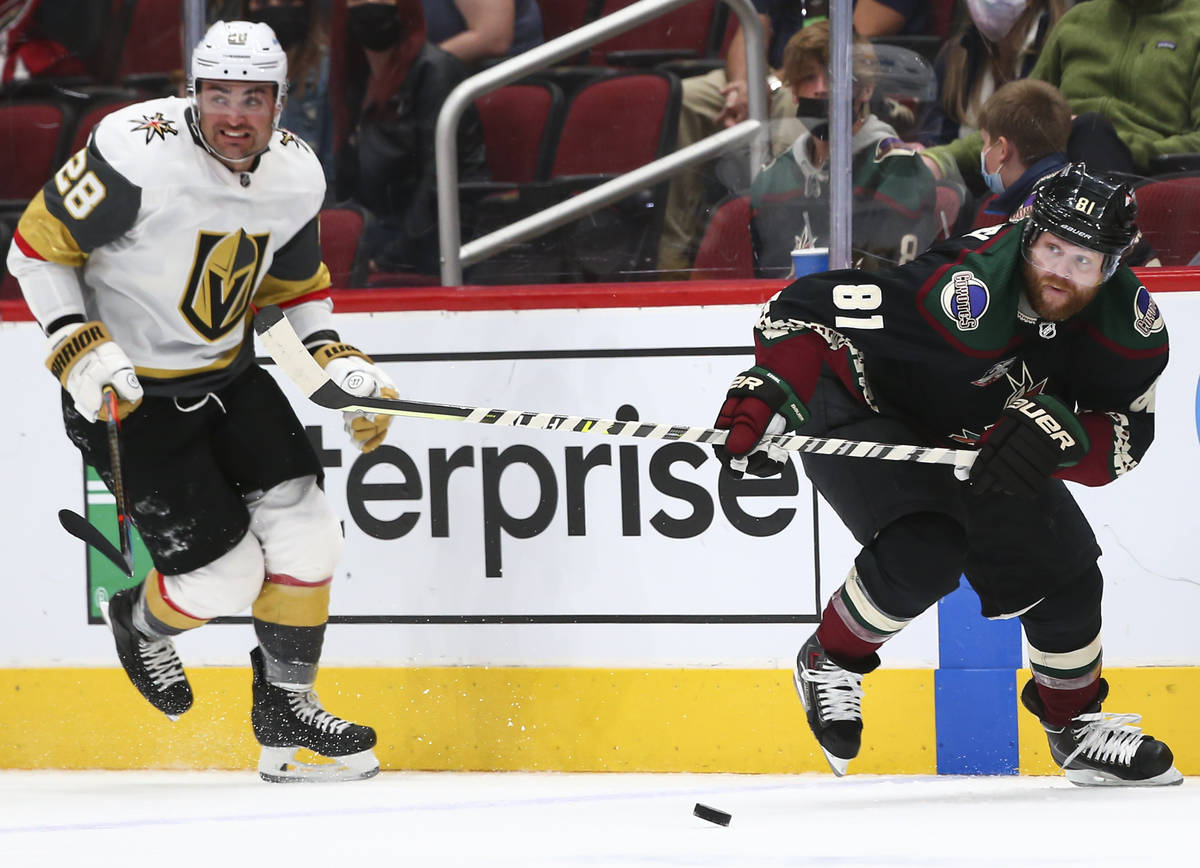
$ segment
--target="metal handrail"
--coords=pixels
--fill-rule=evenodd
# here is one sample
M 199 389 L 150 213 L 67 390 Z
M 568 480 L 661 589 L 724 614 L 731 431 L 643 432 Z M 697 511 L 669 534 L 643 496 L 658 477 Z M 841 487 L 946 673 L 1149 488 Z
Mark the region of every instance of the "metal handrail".
M 747 80 L 754 85 L 748 88 L 748 119 L 736 125 L 462 246 L 458 190 L 457 129 L 462 115 L 476 98 L 575 54 L 579 51 L 696 0 L 642 0 L 463 80 L 449 95 L 440 110 L 435 132 L 435 152 L 442 285 L 461 285 L 463 265 L 473 264 L 528 238 L 534 237 L 744 143 L 751 143 L 751 175 L 761 167 L 766 148 L 767 113 L 765 88 L 760 85 L 767 78 L 762 24 L 750 0 L 723 0 L 738 16 L 746 43 Z

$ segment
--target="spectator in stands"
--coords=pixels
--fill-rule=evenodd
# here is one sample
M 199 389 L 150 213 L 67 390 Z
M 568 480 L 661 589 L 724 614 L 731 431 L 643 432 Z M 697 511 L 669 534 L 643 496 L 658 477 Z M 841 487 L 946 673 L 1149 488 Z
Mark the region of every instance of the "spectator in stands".
M 238 17 L 267 24 L 272 28 L 288 56 L 289 81 L 287 101 L 278 124 L 309 144 L 320 159 L 328 182 L 332 182 L 333 170 L 332 143 L 332 115 L 329 103 L 329 49 L 327 17 L 320 0 L 246 0 L 244 13 Z
M 94 65 L 98 63 L 111 12 L 112 3 L 86 0 L 0 0 L 0 84 L 37 78 L 88 76 L 97 74 Z
M 917 137 L 922 145 L 929 146 L 948 143 L 978 130 L 978 113 L 990 95 L 1006 82 L 1026 77 L 1032 69 L 1047 35 L 1066 10 L 1067 0 L 964 0 L 968 15 L 958 30 L 944 46 L 935 61 L 939 100 L 931 105 L 921 121 Z
M 820 21 L 794 34 L 785 48 L 782 79 L 795 99 L 809 129 L 756 177 L 751 186 L 751 227 L 758 277 L 789 276 L 793 248 L 829 245 L 829 147 L 827 136 L 828 97 L 829 23 Z M 852 100 L 852 172 L 853 178 L 852 243 L 854 266 L 870 270 L 907 262 L 926 249 L 936 235 L 934 179 L 915 152 L 885 147 L 896 131 L 871 113 L 870 102 L 874 87 L 877 62 L 869 43 L 858 38 L 854 49 Z
M 985 102 L 978 116 L 981 141 L 981 170 L 986 186 L 992 195 L 976 225 L 990 225 L 1027 216 L 1031 211 L 1033 190 L 1039 181 L 1059 171 L 1070 163 L 1066 151 L 1071 122 L 1070 108 L 1062 94 L 1052 85 L 1036 79 L 1022 79 L 1004 84 Z
M 1200 131 L 1195 120 L 1200 113 L 1200 4 L 1192 0 L 1090 0 L 1072 7 L 1051 31 L 1030 76 L 1056 85 L 1075 112 L 1067 153 L 1074 162 L 1085 161 L 1091 171 L 1147 174 L 1154 156 L 1200 152 Z M 937 176 L 952 172 L 956 165 L 966 181 L 979 180 L 980 138 L 974 135 L 922 153 Z
M 981 143 L 981 171 L 988 189 L 994 196 L 985 206 L 975 222 L 976 227 L 1023 219 L 1031 214 L 1034 190 L 1043 180 L 1064 170 L 1070 163 L 1067 150 L 1071 127 L 1070 108 L 1062 94 L 1052 85 L 1036 79 L 1023 79 L 1002 85 L 985 103 L 979 115 Z M 1121 259 L 1129 266 L 1161 266 L 1156 253 L 1138 232 L 1134 243 Z
M 392 0 L 385 2 L 338 0 L 346 3 L 346 55 L 348 83 L 347 105 L 352 109 L 348 138 L 338 155 L 337 182 L 338 198 L 354 198 L 379 218 L 364 238 L 374 271 L 437 274 L 439 265 L 434 135 L 438 113 L 448 94 L 468 76 L 467 68 L 457 57 L 427 41 L 421 0 Z M 460 180 L 488 180 L 481 123 L 473 106 L 464 115 L 458 131 L 458 166 Z
M 739 25 L 729 46 L 724 67 L 683 80 L 683 95 L 677 135 L 677 147 L 682 148 L 747 119 L 749 105 L 744 33 Z M 795 123 L 793 98 L 776 71 L 782 66 L 784 49 L 790 37 L 804 26 L 828 18 L 827 0 L 753 0 L 762 22 L 767 49 L 768 114 L 773 121 L 771 151 L 776 154 L 791 145 L 801 130 Z M 705 209 L 720 196 L 705 196 L 711 172 L 691 168 L 671 178 L 658 255 L 658 268 L 668 276 L 684 277 L 683 270 L 690 268 L 703 226 Z M 881 35 L 890 32 L 924 32 L 926 5 L 915 0 L 860 0 L 855 6 L 854 26 L 860 34 Z
M 541 15 L 537 0 L 422 0 L 429 40 L 457 57 L 472 70 L 488 62 L 511 57 L 543 43 Z

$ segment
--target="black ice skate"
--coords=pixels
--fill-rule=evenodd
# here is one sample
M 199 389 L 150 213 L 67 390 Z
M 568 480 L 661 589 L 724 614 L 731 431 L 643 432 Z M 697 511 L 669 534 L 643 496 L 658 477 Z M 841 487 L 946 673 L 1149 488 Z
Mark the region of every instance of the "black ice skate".
M 1034 681 L 1030 679 L 1022 690 L 1021 699 L 1026 708 L 1040 719 L 1047 735 L 1053 759 L 1063 769 L 1068 780 L 1078 786 L 1156 786 L 1181 784 L 1184 776 L 1173 766 L 1173 754 L 1167 745 L 1143 733 L 1135 724 L 1142 719 L 1138 714 L 1101 713 L 1100 708 L 1108 692 L 1107 682 L 1101 678 L 1098 697 L 1065 727 L 1055 727 L 1045 721 L 1045 708 Z
M 171 638 L 148 639 L 139 632 L 133 624 L 132 615 L 138 592 L 135 587 L 117 592 L 107 603 L 100 603 L 101 614 L 112 630 L 120 661 L 129 679 L 147 701 L 174 721 L 192 706 L 193 694 Z
M 862 727 L 862 677 L 880 664 L 879 656 L 873 653 L 862 661 L 833 661 L 813 634 L 799 651 L 794 672 L 794 684 L 805 711 L 811 729 L 835 774 L 841 776 L 846 773 L 849 761 L 856 757 L 860 748 Z
M 263 653 L 257 646 L 251 653 L 253 676 L 252 727 L 262 749 L 258 769 L 263 780 L 275 782 L 360 780 L 374 776 L 379 772 L 379 763 L 372 750 L 376 744 L 376 732 L 370 727 L 352 723 L 327 712 L 321 706 L 317 696 L 312 690 L 291 690 L 273 685 L 266 681 Z M 305 763 L 294 758 L 301 747 L 332 761 L 327 763 Z

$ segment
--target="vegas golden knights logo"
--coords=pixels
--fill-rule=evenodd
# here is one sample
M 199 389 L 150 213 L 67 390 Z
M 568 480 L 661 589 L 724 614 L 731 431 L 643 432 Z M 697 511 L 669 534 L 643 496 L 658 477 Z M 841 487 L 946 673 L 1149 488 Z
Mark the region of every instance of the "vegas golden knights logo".
M 240 229 L 233 233 L 223 234 L 202 231 L 198 234 L 196 253 L 181 306 L 182 314 L 197 332 L 210 341 L 216 341 L 233 329 L 241 327 L 257 282 L 262 263 L 262 255 L 269 238 L 269 233 L 251 236 Z

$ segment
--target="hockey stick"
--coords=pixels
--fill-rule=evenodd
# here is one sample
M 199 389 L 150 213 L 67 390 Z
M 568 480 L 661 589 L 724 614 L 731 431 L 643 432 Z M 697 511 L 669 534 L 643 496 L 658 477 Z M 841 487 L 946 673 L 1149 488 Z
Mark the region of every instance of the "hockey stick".
M 111 470 L 114 483 L 114 496 L 117 510 L 118 532 L 121 547 L 118 551 L 103 533 L 82 516 L 70 510 L 63 509 L 58 512 L 59 522 L 67 532 L 94 548 L 107 558 L 128 577 L 133 577 L 132 529 L 124 493 L 120 454 L 118 403 L 115 391 L 106 385 L 103 392 L 108 409 L 107 431 Z
M 267 351 L 283 372 L 312 402 L 329 409 L 347 412 L 359 411 L 398 416 L 451 420 L 495 425 L 701 443 L 713 445 L 723 443 L 728 435 L 727 430 L 633 421 L 628 422 L 559 414 L 451 405 L 395 399 L 356 397 L 337 386 L 308 351 L 280 309 L 270 304 L 256 314 L 254 327 Z M 889 444 L 782 433 L 765 438 L 785 451 L 953 465 L 961 479 L 977 456 L 975 451 L 935 447 Z

